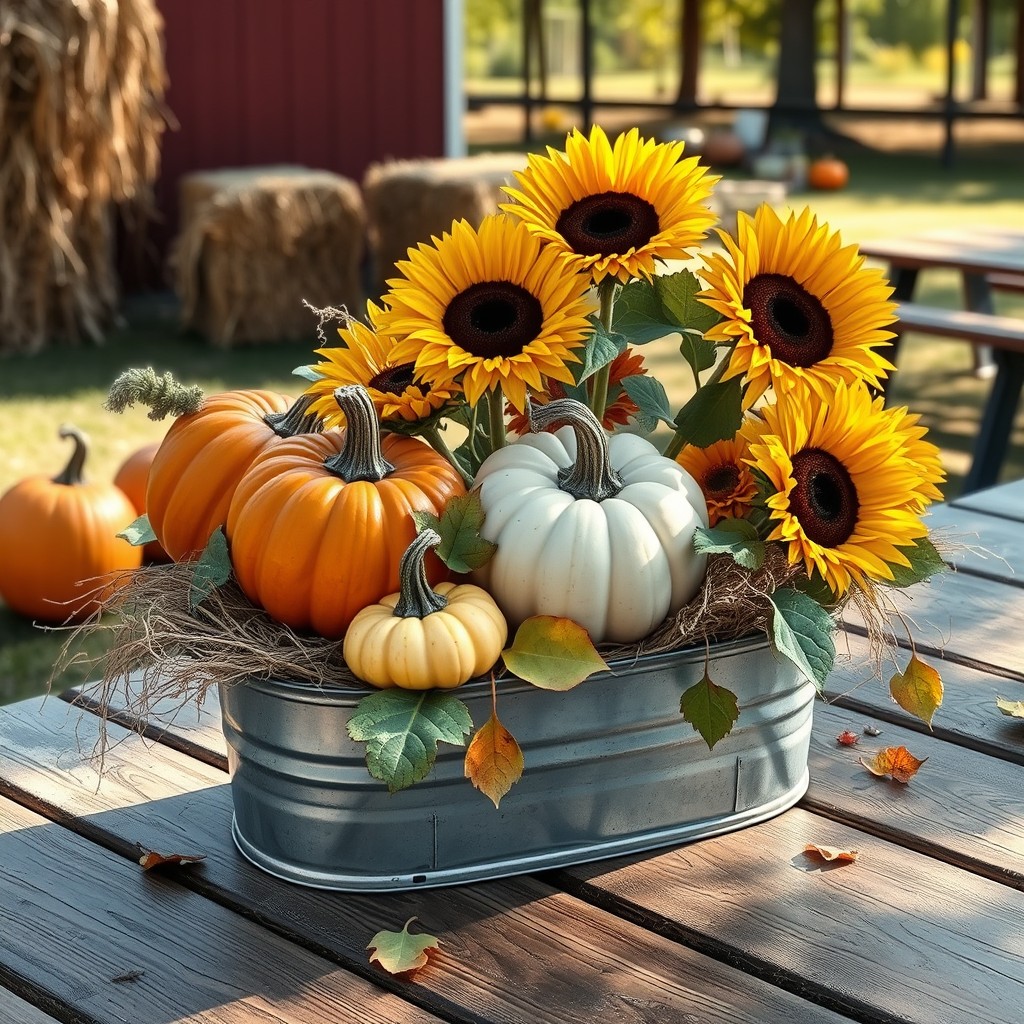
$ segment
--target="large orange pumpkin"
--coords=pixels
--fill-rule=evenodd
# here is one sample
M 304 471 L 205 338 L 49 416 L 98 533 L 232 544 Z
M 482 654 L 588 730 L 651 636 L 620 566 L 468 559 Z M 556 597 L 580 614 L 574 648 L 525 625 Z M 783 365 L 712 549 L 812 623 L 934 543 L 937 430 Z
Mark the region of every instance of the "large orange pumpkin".
M 808 183 L 811 188 L 819 190 L 836 190 L 844 188 L 847 184 L 849 179 L 849 170 L 847 164 L 838 158 L 831 156 L 824 156 L 811 162 L 808 168 Z
M 160 446 L 160 442 L 154 442 L 138 449 L 129 455 L 120 466 L 115 474 L 114 484 L 124 492 L 131 502 L 138 516 L 146 514 L 146 491 L 150 469 L 155 456 Z M 166 562 L 170 559 L 158 541 L 154 541 L 143 545 L 143 562 Z
M 327 638 L 339 638 L 359 611 L 398 589 L 400 560 L 417 532 L 411 513 L 417 509 L 439 514 L 450 497 L 466 493 L 462 479 L 451 464 L 418 438 L 388 434 L 381 438 L 372 400 L 360 385 L 349 385 L 334 392 L 346 416 L 347 429 L 285 439 L 256 457 L 235 488 L 226 524 L 234 574 L 246 595 L 276 620 L 298 630 L 310 629 Z M 431 585 L 446 579 L 446 569 L 431 552 L 426 572 Z
M 171 559 L 178 562 L 196 557 L 205 547 L 213 531 L 226 523 L 228 510 L 236 484 L 258 454 L 284 438 L 317 428 L 316 421 L 307 415 L 308 400 L 301 399 L 293 405 L 287 396 L 264 390 L 234 390 L 206 398 L 197 412 L 179 417 L 170 428 L 151 464 L 145 501 L 150 523 L 158 540 Z
M 76 427 L 62 426 L 59 435 L 73 440 L 74 451 L 65 469 L 56 477 L 32 476 L 14 485 L 0 499 L 0 594 L 9 607 L 23 615 L 50 622 L 79 621 L 95 612 L 104 593 L 102 576 L 140 567 L 142 550 L 115 536 L 137 517 L 128 497 L 112 483 L 84 483 L 82 472 L 87 452 L 87 439 Z

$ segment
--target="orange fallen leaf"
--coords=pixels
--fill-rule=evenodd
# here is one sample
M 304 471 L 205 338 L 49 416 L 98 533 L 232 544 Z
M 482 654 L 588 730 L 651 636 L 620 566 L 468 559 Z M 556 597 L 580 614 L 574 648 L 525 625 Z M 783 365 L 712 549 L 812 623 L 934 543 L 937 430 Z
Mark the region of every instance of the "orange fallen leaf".
M 838 744 L 844 746 L 855 746 L 859 741 L 859 735 L 850 730 L 845 730 L 836 737 L 836 739 Z
M 852 862 L 856 860 L 859 854 L 856 849 L 846 850 L 830 847 L 812 843 L 806 843 L 804 853 L 813 854 L 829 862 Z
M 181 865 L 198 863 L 206 859 L 206 855 L 172 854 L 163 854 L 145 849 L 140 847 L 139 863 L 145 871 L 168 865 Z
M 912 778 L 927 759 L 918 759 L 908 751 L 906 747 L 902 745 L 898 747 L 887 747 L 877 753 L 874 758 L 869 761 L 861 758 L 860 763 L 873 774 L 880 777 L 890 776 L 893 780 L 905 784 Z
M 500 721 L 495 712 L 477 732 L 466 750 L 464 771 L 466 777 L 498 807 L 501 800 L 522 775 L 524 766 L 523 754 L 516 740 Z
M 429 952 L 439 950 L 439 942 L 436 937 L 428 934 L 410 935 L 408 928 L 417 918 L 411 917 L 400 932 L 383 930 L 374 935 L 367 947 L 371 951 L 370 962 L 376 962 L 387 972 L 396 975 L 408 976 L 428 964 Z

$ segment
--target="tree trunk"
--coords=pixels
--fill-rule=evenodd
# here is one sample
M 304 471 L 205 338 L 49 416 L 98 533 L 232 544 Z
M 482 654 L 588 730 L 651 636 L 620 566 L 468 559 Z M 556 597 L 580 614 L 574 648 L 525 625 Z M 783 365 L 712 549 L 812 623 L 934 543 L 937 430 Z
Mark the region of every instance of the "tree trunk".
M 770 131 L 783 127 L 799 128 L 805 131 L 821 129 L 823 124 L 817 102 L 816 60 L 818 51 L 815 15 L 819 0 L 783 0 L 781 14 L 780 39 L 775 105 L 771 113 Z

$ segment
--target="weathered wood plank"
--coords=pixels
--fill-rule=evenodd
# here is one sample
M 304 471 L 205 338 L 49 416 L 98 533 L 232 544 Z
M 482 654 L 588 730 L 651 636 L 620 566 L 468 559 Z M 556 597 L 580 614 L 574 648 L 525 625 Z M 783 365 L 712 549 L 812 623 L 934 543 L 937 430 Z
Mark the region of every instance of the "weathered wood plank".
M 56 1019 L 48 1015 L 32 1004 L 22 999 L 6 988 L 0 988 L 0 1024 L 56 1024 Z
M 996 486 L 956 498 L 952 503 L 954 507 L 968 509 L 1020 522 L 1024 521 L 1024 479 Z
M 865 736 L 863 728 L 878 721 L 859 712 L 819 703 L 815 707 L 809 763 L 811 784 L 802 806 L 924 853 L 1024 890 L 1024 820 L 1019 799 L 1021 767 L 895 725 L 883 724 L 880 737 Z M 860 764 L 884 747 L 905 745 L 916 757 L 928 759 L 908 786 L 874 777 Z M 860 738 L 856 746 L 841 746 L 835 738 L 847 729 Z
M 92 839 L 130 857 L 137 843 L 165 852 L 203 853 L 207 858 L 200 868 L 181 877 L 184 884 L 334 958 L 351 970 L 381 977 L 367 962 L 366 943 L 379 928 L 398 928 L 412 915 L 444 944 L 444 958 L 418 974 L 415 987 L 399 991 L 443 1016 L 459 1020 L 572 1024 L 614 1020 L 627 1024 L 650 1024 L 692 1016 L 710 1024 L 806 1021 L 840 1023 L 835 1014 L 584 903 L 534 879 L 526 878 L 444 890 L 422 890 L 408 894 L 349 895 L 301 888 L 275 879 L 250 865 L 236 852 L 230 837 L 230 795 L 225 774 L 162 744 L 148 744 L 112 724 L 118 744 L 108 753 L 107 772 L 98 788 L 95 768 L 82 762 L 75 745 L 77 711 L 52 701 L 40 710 L 35 701 L 0 709 L 0 776 L 8 792 Z M 90 715 L 77 724 L 77 734 L 89 750 Z M 481 814 L 495 812 L 481 799 Z M 382 977 L 381 985 L 403 985 Z
M 927 521 L 944 559 L 959 571 L 998 580 L 1017 587 L 1024 587 L 1024 526 L 1020 521 L 1010 520 L 957 506 L 941 505 L 934 508 Z
M 329 1019 L 352 1024 L 437 1021 L 436 1017 L 414 1006 L 165 877 L 148 876 L 139 867 L 7 799 L 0 799 L 0 857 L 4 877 L 0 892 L 0 961 L 8 978 L 17 977 L 42 994 L 43 1006 L 65 1006 L 64 1017 L 115 1024 L 136 1020 L 154 1024 L 225 1024 L 256 1019 L 283 1024 Z
M 744 969 L 836 1006 L 863 1021 L 913 1020 L 918 1024 L 945 1024 L 965 1020 L 977 1024 L 1019 1024 L 1024 987 L 1023 893 L 797 808 L 768 822 L 729 835 L 694 843 L 663 854 L 571 868 L 557 876 L 572 891 L 696 947 L 742 965 Z M 854 864 L 825 866 L 802 853 L 807 841 L 860 852 Z

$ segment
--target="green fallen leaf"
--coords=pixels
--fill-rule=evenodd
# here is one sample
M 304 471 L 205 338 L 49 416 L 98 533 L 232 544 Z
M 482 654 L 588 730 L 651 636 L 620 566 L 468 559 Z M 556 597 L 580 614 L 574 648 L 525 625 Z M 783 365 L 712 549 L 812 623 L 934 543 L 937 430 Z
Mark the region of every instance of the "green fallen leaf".
M 212 534 L 199 558 L 195 563 L 189 591 L 189 609 L 193 610 L 218 587 L 226 583 L 231 574 L 232 569 L 226 538 L 222 527 L 218 527 Z
M 133 546 L 141 546 L 158 540 L 153 530 L 147 515 L 143 514 L 115 536 L 124 539 Z
M 793 589 L 784 588 L 776 591 L 771 598 L 774 607 L 772 644 L 775 650 L 791 659 L 821 693 L 834 664 L 835 648 L 832 636 L 835 624 L 831 616 L 816 602 L 805 594 Z
M 440 948 L 438 939 L 434 936 L 424 933 L 415 935 L 409 934 L 409 927 L 417 918 L 411 917 L 400 932 L 381 930 L 374 936 L 366 948 L 371 951 L 370 962 L 376 962 L 386 971 L 391 974 L 405 974 L 416 971 L 428 963 L 428 950 Z
M 384 690 L 362 697 L 348 723 L 348 733 L 353 740 L 367 743 L 366 760 L 371 776 L 385 783 L 392 793 L 411 786 L 428 774 L 435 761 L 439 741 L 462 746 L 473 725 L 466 705 L 450 692 L 437 690 L 414 691 L 397 689 Z
M 571 689 L 596 672 L 609 670 L 609 666 L 596 650 L 587 631 L 573 620 L 551 616 L 533 616 L 524 621 L 517 631 L 512 646 L 501 653 L 506 667 L 518 677 L 542 689 L 562 691 Z
M 412 515 L 419 531 L 428 528 L 436 530 L 442 540 L 435 551 L 443 563 L 454 572 L 465 574 L 481 567 L 490 559 L 496 549 L 496 545 L 482 537 L 479 532 L 486 518 L 478 494 L 475 490 L 466 494 L 450 498 L 439 518 L 426 511 L 414 511 Z
M 730 518 L 721 520 L 714 528 L 697 528 L 694 537 L 694 548 L 699 553 L 711 554 L 728 553 L 742 567 L 752 571 L 759 569 L 764 563 L 766 548 L 765 543 L 759 539 L 757 529 L 749 521 Z
M 889 683 L 890 693 L 894 700 L 905 710 L 930 726 L 935 712 L 942 702 L 943 694 L 943 685 L 939 673 L 913 654 L 904 672 L 894 674 Z
M 996 705 L 999 711 L 1004 715 L 1011 717 L 1024 719 L 1024 701 L 1010 701 L 997 696 Z
M 684 718 L 702 737 L 710 749 L 720 740 L 729 734 L 739 716 L 738 700 L 735 694 L 726 688 L 717 685 L 705 674 L 702 679 L 684 692 L 680 702 L 680 710 Z

